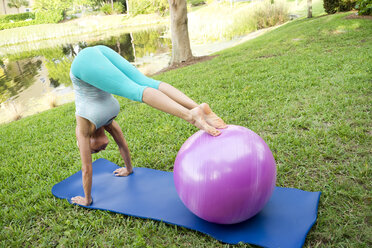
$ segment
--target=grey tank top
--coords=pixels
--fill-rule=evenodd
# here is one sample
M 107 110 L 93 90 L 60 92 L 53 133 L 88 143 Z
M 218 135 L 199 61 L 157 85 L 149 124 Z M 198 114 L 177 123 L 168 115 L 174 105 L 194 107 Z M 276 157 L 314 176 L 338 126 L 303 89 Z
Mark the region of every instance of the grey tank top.
M 91 85 L 76 77 L 70 72 L 70 77 L 72 81 L 74 89 L 75 95 L 76 115 L 80 116 L 88 120 L 94 124 L 97 129 L 103 126 L 110 124 L 117 115 L 118 115 L 120 108 L 118 101 L 109 93 L 101 90 Z

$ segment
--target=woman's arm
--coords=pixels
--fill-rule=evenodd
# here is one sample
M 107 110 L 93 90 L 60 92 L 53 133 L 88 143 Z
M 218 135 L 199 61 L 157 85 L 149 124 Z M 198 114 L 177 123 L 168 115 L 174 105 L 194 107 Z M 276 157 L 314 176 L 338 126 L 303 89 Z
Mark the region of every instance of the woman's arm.
M 121 155 L 124 161 L 126 167 L 115 170 L 114 173 L 117 176 L 126 176 L 130 175 L 133 171 L 131 160 L 130 151 L 128 147 L 128 145 L 125 139 L 122 131 L 120 127 L 116 121 L 114 120 L 110 125 L 106 126 L 105 125 L 105 130 L 111 134 L 118 146 Z
M 88 121 L 78 116 L 77 118 L 76 136 L 78 143 L 82 165 L 82 176 L 83 186 L 85 197 L 79 196 L 74 197 L 70 200 L 74 203 L 87 206 L 92 203 L 91 191 L 92 185 L 92 161 L 90 143 L 90 138 L 92 130 L 91 123 Z

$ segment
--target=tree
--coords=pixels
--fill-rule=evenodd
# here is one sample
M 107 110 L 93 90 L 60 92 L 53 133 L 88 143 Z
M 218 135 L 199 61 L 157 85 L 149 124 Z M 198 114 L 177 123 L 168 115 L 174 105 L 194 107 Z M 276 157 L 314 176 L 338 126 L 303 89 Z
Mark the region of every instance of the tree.
M 35 0 L 34 3 L 33 9 L 36 11 L 41 11 L 54 12 L 58 11 L 63 13 L 72 6 L 73 0 Z
M 126 11 L 128 15 L 130 14 L 129 11 L 129 5 L 128 0 L 126 0 Z
M 308 11 L 307 18 L 312 18 L 312 0 L 307 0 L 307 5 Z
M 171 28 L 172 48 L 172 52 L 171 65 L 178 63 L 186 62 L 187 61 L 193 59 L 192 52 L 190 46 L 190 41 L 188 31 L 187 6 L 186 0 L 169 0 L 171 19 Z
M 19 7 L 20 8 L 23 6 L 27 7 L 29 6 L 29 2 L 26 0 L 9 0 L 8 6 L 11 8 L 17 8 L 18 13 L 20 13 L 19 11 Z
M 3 4 L 3 8 L 6 16 L 6 13 L 7 15 L 6 8 L 5 0 L 2 0 Z

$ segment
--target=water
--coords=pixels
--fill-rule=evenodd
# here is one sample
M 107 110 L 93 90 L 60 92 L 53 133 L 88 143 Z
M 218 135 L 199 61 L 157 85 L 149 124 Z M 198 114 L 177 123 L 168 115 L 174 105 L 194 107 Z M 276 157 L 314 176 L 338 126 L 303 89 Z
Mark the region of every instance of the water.
M 136 32 L 110 36 L 107 38 L 91 37 L 75 42 L 56 45 L 52 47 L 32 50 L 31 48 L 20 52 L 15 52 L 8 48 L 11 53 L 0 57 L 0 123 L 12 121 L 74 100 L 74 96 L 71 82 L 69 76 L 69 72 L 72 61 L 79 51 L 88 46 L 101 45 L 108 46 L 120 54 L 139 69 L 143 74 L 150 75 L 158 71 L 167 66 L 170 60 L 171 52 L 171 40 L 164 37 L 165 27 L 155 29 L 138 31 Z

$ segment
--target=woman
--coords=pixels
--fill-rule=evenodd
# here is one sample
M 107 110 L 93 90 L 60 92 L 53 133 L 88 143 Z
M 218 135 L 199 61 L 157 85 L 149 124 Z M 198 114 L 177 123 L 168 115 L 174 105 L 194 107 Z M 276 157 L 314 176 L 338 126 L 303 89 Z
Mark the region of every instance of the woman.
M 92 159 L 91 154 L 105 149 L 109 141 L 105 131 L 111 134 L 118 146 L 120 153 L 124 160 L 126 167 L 120 168 L 114 171 L 115 176 L 129 176 L 132 172 L 132 167 L 129 149 L 120 127 L 114 119 L 119 114 L 119 105 L 117 101 L 111 94 L 122 96 L 132 100 L 145 103 L 155 108 L 183 119 L 200 129 L 216 137 L 221 132 L 216 128 L 225 128 L 226 124 L 215 114 L 206 103 L 199 105 L 173 86 L 147 77 L 141 73 L 133 66 L 116 52 L 105 46 L 95 46 L 83 49 L 75 58 L 71 66 L 70 76 L 74 86 L 76 110 L 76 135 L 82 163 L 82 178 L 85 197 L 77 196 L 72 198 L 73 203 L 87 206 L 92 203 L 91 193 L 92 181 Z

